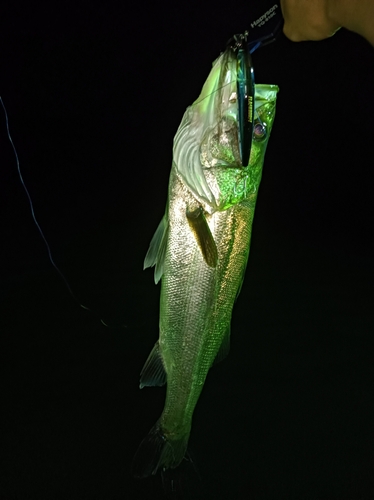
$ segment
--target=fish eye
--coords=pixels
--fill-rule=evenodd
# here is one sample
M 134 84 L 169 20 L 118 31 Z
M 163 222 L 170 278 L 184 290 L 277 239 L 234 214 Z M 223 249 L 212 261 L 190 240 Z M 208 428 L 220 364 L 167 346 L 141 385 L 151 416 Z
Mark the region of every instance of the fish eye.
M 253 136 L 254 140 L 259 141 L 264 140 L 262 139 L 266 138 L 266 125 L 265 123 L 260 121 L 261 120 L 255 120 L 253 131 Z

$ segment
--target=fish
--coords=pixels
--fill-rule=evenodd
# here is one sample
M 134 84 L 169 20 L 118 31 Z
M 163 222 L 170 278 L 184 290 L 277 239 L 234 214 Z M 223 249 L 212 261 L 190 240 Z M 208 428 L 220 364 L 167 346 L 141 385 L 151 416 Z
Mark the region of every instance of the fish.
M 151 241 L 144 263 L 144 269 L 154 267 L 154 283 L 161 282 L 159 337 L 144 365 L 140 377 L 140 387 L 166 385 L 166 400 L 161 416 L 141 443 L 133 459 L 132 472 L 135 477 L 145 477 L 177 467 L 186 455 L 194 411 L 210 368 L 228 354 L 230 343 L 230 324 L 234 303 L 240 291 L 248 260 L 254 211 L 261 178 L 265 152 L 274 120 L 278 85 L 255 84 L 255 90 L 253 134 L 248 165 L 243 167 L 238 120 L 238 67 L 236 53 L 230 46 L 215 61 L 198 98 L 185 112 L 174 139 L 172 168 L 170 175 L 166 211 Z

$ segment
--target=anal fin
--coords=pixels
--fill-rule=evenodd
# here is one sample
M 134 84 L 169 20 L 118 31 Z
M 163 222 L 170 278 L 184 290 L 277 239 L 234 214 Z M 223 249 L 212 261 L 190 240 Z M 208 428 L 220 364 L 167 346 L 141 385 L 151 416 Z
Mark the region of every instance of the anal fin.
M 225 358 L 226 358 L 229 352 L 230 348 L 230 336 L 231 330 L 229 325 L 225 334 L 223 338 L 222 342 L 215 359 L 213 363 L 213 364 L 217 364 Z

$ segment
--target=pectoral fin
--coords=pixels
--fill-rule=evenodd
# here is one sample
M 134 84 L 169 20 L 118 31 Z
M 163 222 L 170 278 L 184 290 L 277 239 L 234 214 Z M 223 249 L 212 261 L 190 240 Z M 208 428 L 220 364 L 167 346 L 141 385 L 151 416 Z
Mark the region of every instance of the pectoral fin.
M 205 261 L 209 267 L 216 268 L 218 257 L 217 247 L 210 229 L 205 217 L 202 207 L 199 207 L 191 211 L 187 210 L 186 214 L 189 225 L 195 236 L 197 242 L 200 248 Z

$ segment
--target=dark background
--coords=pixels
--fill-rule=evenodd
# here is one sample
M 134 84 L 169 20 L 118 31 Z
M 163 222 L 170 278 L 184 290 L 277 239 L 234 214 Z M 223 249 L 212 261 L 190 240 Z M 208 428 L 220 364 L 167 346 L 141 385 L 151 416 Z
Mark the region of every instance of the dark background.
M 11 134 L 18 153 L 21 171 L 56 264 L 65 275 L 78 301 L 93 311 L 80 308 L 49 261 L 47 249 L 33 221 L 0 107 L 1 312 L 1 367 L 0 500 L 163 499 L 160 478 L 133 481 L 128 470 L 136 447 L 162 412 L 164 389 L 138 389 L 139 372 L 157 337 L 159 287 L 154 286 L 152 271 L 142 272 L 142 262 L 150 240 L 164 211 L 172 153 L 172 140 L 186 107 L 197 97 L 212 65 L 229 37 L 248 28 L 254 2 L 217 3 L 192 0 L 173 2 L 56 2 L 3 5 L 0 22 L 0 93 L 7 109 Z M 233 314 L 230 356 L 210 372 L 195 414 L 190 443 L 196 466 L 189 483 L 198 490 L 191 498 L 234 499 L 366 500 L 374 498 L 374 356 L 373 265 L 374 49 L 358 36 L 341 29 L 331 40 L 295 44 L 283 38 L 253 54 L 257 82 L 279 84 L 277 115 L 267 153 L 253 230 L 253 239 L 246 279 Z

